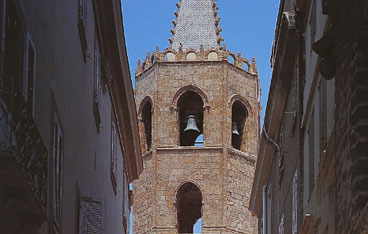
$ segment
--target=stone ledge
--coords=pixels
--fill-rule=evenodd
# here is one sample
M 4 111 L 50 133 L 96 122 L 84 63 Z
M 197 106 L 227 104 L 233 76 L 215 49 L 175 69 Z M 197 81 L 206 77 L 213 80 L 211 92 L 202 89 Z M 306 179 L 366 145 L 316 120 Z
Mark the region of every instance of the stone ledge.
M 246 161 L 250 164 L 248 165 L 254 166 L 256 161 L 256 157 L 243 152 L 235 149 L 233 148 L 227 148 L 227 149 L 229 156 L 239 156 L 245 159 L 246 159 Z
M 156 149 L 157 153 L 162 152 L 170 152 L 172 151 L 176 153 L 178 152 L 195 151 L 223 151 L 225 147 L 219 146 L 202 147 L 194 146 L 176 146 L 174 147 L 166 146 L 164 147 L 159 147 Z

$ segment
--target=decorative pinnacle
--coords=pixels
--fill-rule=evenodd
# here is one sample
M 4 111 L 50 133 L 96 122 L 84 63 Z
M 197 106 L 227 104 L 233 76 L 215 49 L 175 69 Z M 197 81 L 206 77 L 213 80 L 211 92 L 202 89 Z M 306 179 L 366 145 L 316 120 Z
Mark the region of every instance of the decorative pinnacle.
M 253 72 L 258 74 L 258 71 L 256 63 L 256 59 L 254 56 L 252 59 L 252 64 L 251 65 L 252 69 L 251 69 Z

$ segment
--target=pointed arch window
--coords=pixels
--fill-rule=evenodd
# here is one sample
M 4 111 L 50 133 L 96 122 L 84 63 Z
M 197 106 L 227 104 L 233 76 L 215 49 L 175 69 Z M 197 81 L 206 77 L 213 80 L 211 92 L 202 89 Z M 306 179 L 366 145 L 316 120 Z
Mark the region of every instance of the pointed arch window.
M 152 105 L 150 101 L 147 101 L 143 108 L 142 115 L 142 120 L 144 125 L 144 129 L 146 144 L 146 150 L 149 151 L 151 150 L 152 142 Z
M 248 115 L 248 112 L 244 104 L 237 100 L 233 103 L 232 108 L 232 130 L 231 128 L 232 134 L 232 147 L 238 150 L 242 150 L 244 144 L 244 140 L 243 140 L 245 131 L 245 127 L 246 119 Z
M 193 91 L 190 90 L 181 95 L 178 101 L 178 107 L 180 139 L 180 146 L 192 146 L 196 145 L 196 141 L 199 136 L 203 134 L 203 122 L 204 116 L 203 109 L 204 103 L 200 95 Z
M 177 219 L 177 223 L 178 233 L 193 233 L 193 228 L 196 223 L 202 216 L 202 203 L 203 197 L 201 192 L 199 188 L 194 184 L 190 182 L 187 182 L 180 187 L 177 192 L 176 199 Z

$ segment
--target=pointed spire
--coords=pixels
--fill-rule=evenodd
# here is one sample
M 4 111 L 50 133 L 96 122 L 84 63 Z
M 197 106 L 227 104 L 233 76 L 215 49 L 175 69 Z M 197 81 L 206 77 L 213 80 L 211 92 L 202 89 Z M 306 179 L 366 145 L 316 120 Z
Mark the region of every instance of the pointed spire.
M 218 48 L 223 40 L 220 36 L 221 29 L 218 25 L 220 20 L 218 16 L 218 8 L 215 0 L 180 0 L 180 2 L 176 4 L 178 9 L 175 13 L 176 19 L 173 23 L 175 29 L 171 30 L 173 37 L 169 39 L 172 49 L 177 50 L 179 49 L 179 45 L 182 44 L 182 49 L 184 50 L 191 49 L 200 50 L 201 44 L 206 50 Z

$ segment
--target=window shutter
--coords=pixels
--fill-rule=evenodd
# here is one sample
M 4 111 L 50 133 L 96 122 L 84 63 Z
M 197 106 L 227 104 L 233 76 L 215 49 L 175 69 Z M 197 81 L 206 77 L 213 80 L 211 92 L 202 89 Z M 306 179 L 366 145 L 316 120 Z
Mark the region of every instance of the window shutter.
M 102 224 L 103 216 L 103 203 L 99 201 L 96 201 L 88 199 L 82 199 L 81 209 L 80 216 L 80 234 L 102 234 L 103 232 L 103 222 Z

